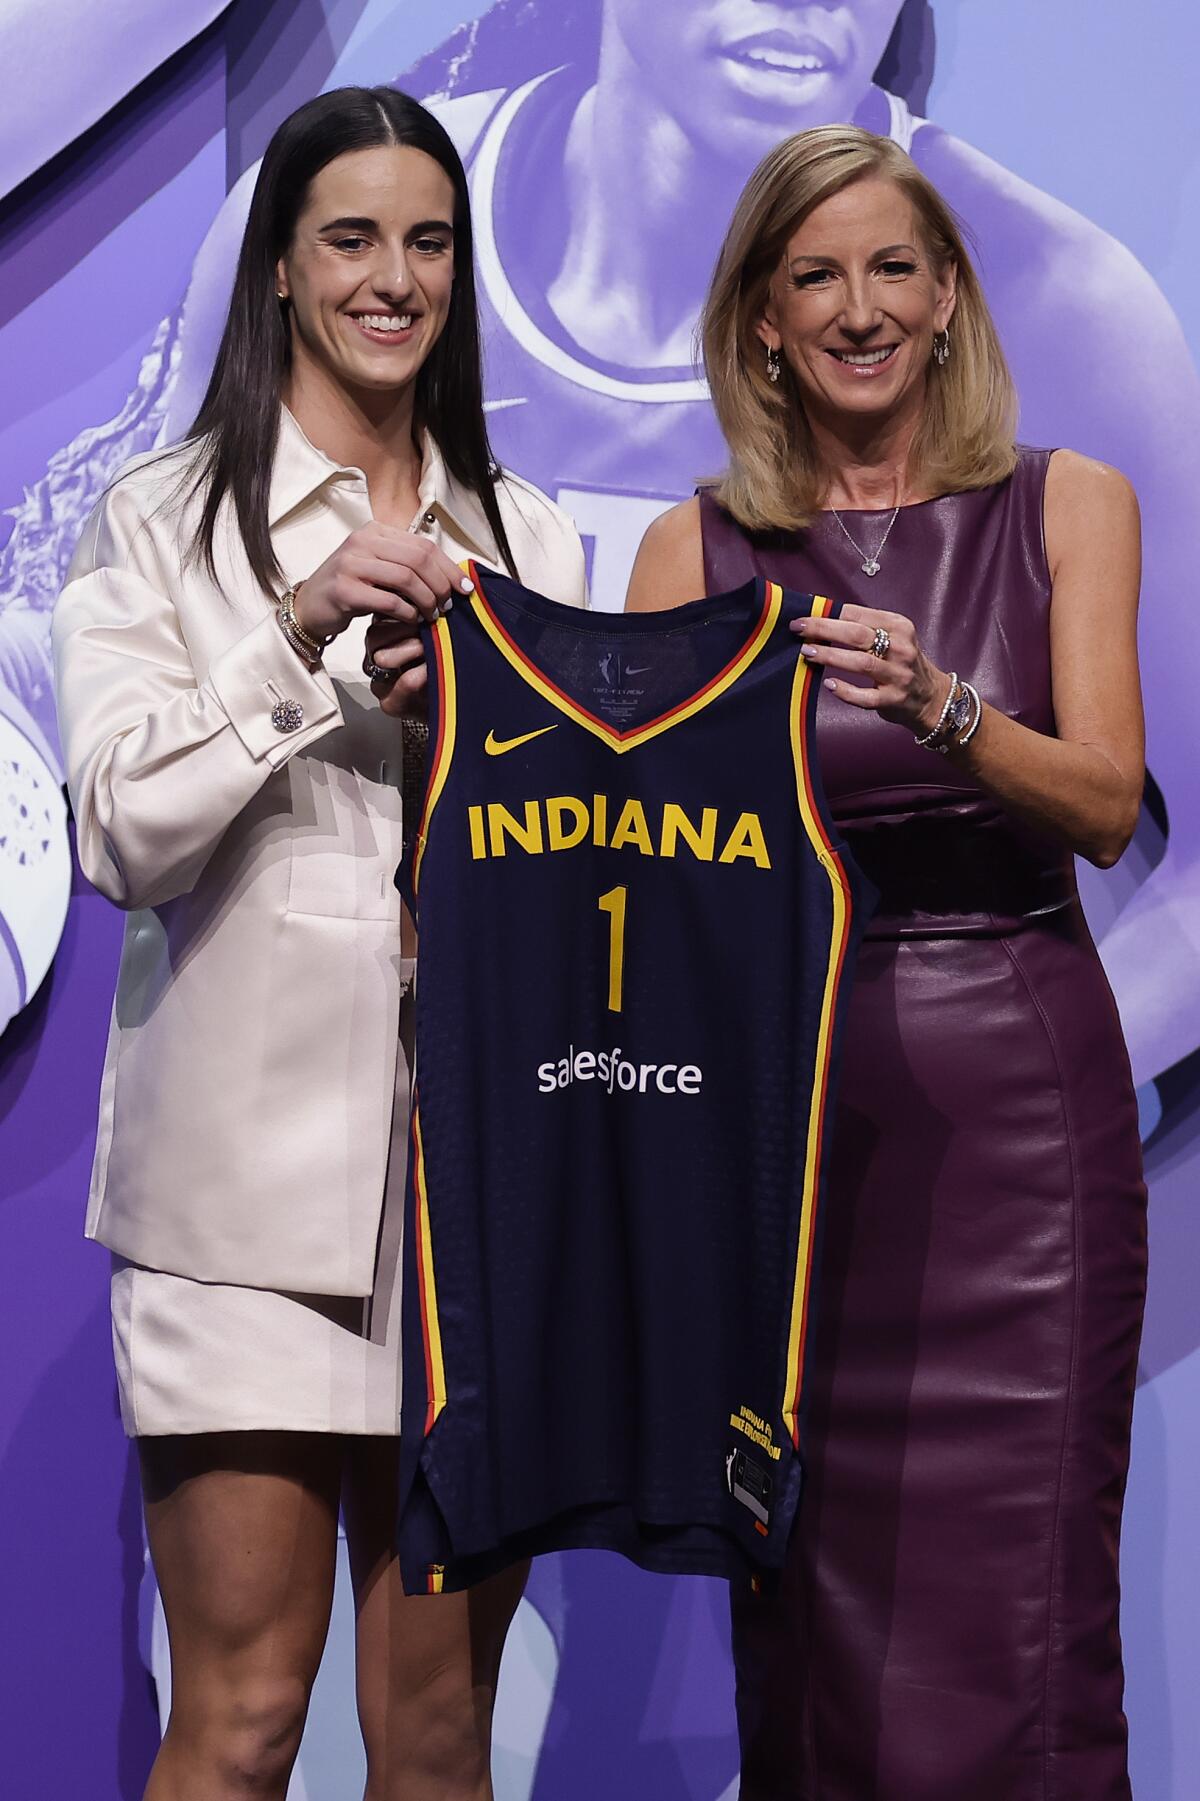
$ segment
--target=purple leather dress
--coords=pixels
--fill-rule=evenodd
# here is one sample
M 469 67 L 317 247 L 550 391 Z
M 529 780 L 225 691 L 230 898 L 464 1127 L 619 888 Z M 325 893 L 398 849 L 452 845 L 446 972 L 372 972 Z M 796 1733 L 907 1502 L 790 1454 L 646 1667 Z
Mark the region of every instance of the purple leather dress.
M 845 1039 L 810 1377 L 809 1480 L 782 1595 L 734 1599 L 743 1801 L 1125 1801 L 1129 1796 L 1118 1611 L 1118 1544 L 1145 1276 L 1145 1202 L 1135 1104 L 1116 1008 L 1078 904 L 1070 856 L 1025 831 L 949 760 L 917 748 L 908 732 L 822 694 L 817 719 L 825 789 L 849 847 L 882 896 L 859 957 Z M 903 508 L 872 579 L 829 513 L 794 537 L 748 538 L 706 495 L 701 507 L 708 592 L 726 591 L 759 571 L 786 585 L 911 616 L 931 659 L 970 678 L 989 702 L 1036 731 L 1054 733 L 1042 503 L 1048 452 L 1026 449 L 1008 482 Z M 878 546 L 888 515 L 842 514 L 864 551 Z

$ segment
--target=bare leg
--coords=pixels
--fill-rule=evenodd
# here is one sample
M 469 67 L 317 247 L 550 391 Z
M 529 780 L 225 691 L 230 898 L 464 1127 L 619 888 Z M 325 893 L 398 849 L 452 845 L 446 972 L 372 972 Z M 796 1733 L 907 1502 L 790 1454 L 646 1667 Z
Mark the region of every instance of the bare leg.
M 358 1708 L 369 1763 L 366 1801 L 491 1801 L 490 1757 L 492 1713 L 504 1639 L 527 1579 L 528 1563 L 504 1572 L 465 1594 L 405 1597 L 393 1551 L 397 1496 L 397 1440 L 380 1439 L 348 1440 L 343 1508 L 357 1607 Z
M 284 1800 L 328 1626 L 335 1566 L 338 1495 L 346 1440 L 332 1436 L 282 1432 L 231 1432 L 139 1440 L 149 1543 L 161 1592 L 171 1648 L 172 1706 L 168 1728 L 146 1790 L 146 1801 L 236 1801 L 253 1796 Z

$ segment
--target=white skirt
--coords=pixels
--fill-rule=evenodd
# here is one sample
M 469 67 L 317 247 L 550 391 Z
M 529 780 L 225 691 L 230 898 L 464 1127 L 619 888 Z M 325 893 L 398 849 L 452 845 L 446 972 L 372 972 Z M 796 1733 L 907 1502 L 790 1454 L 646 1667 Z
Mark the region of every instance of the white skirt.
M 407 1158 L 412 1014 L 408 995 L 402 1004 L 401 1039 L 385 1195 L 373 1293 L 366 1298 L 299 1294 L 203 1282 L 113 1259 L 110 1307 L 123 1425 L 130 1437 L 242 1430 L 287 1430 L 354 1435 L 397 1435 L 401 1395 L 400 1313 L 403 1206 Z

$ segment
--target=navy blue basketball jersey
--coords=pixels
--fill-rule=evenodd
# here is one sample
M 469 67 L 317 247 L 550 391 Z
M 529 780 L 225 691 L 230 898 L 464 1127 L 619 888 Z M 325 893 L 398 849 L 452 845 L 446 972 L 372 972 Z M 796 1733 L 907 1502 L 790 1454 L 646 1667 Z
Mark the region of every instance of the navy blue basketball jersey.
M 812 751 L 818 671 L 801 656 L 789 620 L 838 607 L 761 581 L 666 612 L 615 616 L 563 608 L 504 577 L 472 568 L 476 591 L 425 633 L 430 675 L 430 757 L 421 818 L 398 879 L 419 924 L 416 1061 L 405 1241 L 399 1557 L 409 1592 L 461 1588 L 528 1554 L 569 1547 L 612 1547 L 650 1570 L 735 1575 L 780 1567 L 800 1492 L 804 1361 L 824 1158 L 823 1131 L 865 890 L 831 828 Z

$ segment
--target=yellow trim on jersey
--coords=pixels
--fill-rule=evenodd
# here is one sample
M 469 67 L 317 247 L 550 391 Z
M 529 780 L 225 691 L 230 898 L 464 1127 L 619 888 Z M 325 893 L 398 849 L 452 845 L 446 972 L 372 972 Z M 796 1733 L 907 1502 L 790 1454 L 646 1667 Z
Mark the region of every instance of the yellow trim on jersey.
M 413 1117 L 413 1131 L 420 1262 L 421 1306 L 427 1365 L 427 1409 L 425 1432 L 429 1432 L 446 1404 L 446 1387 L 432 1248 L 424 1150 L 418 1102 Z
M 426 799 L 418 829 L 413 859 L 412 884 L 414 895 L 417 891 L 430 821 L 446 782 L 455 747 L 457 720 L 457 689 L 454 653 L 447 619 L 441 618 L 432 626 L 432 635 L 438 696 L 438 734 L 427 784 Z
M 782 588 L 768 581 L 760 617 L 747 642 L 728 665 L 705 687 L 647 725 L 621 733 L 597 719 L 561 690 L 517 650 L 495 618 L 483 592 L 476 569 L 470 569 L 476 588 L 470 602 L 490 639 L 520 677 L 557 710 L 619 754 L 644 744 L 676 725 L 692 717 L 725 692 L 742 676 L 766 644 L 779 618 L 782 604 Z
M 793 681 L 789 721 L 799 808 L 805 832 L 831 884 L 833 913 L 818 1032 L 808 1124 L 796 1266 L 789 1337 L 784 1417 L 793 1440 L 797 1443 L 813 1243 L 827 1087 L 838 991 L 849 935 L 851 908 L 847 877 L 831 845 L 812 790 L 805 730 L 805 715 L 815 668 L 800 656 Z M 827 617 L 833 605 L 825 596 L 814 596 L 811 611 L 813 617 Z

